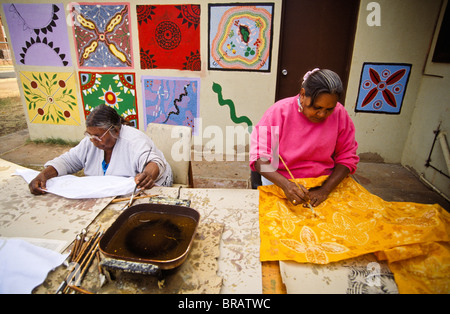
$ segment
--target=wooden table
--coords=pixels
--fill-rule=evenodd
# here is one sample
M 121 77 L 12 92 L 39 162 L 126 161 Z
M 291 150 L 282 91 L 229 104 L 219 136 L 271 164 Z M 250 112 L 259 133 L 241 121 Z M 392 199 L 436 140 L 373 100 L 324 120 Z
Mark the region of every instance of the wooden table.
M 220 239 L 217 275 L 223 279 L 220 293 L 259 293 L 270 291 L 263 287 L 263 278 L 261 264 L 259 260 L 259 246 L 258 191 L 254 190 L 232 189 L 206 189 L 168 188 L 156 187 L 146 193 L 172 198 L 176 198 L 180 191 L 180 199 L 191 199 L 191 207 L 199 211 L 201 216 L 200 224 L 222 224 L 223 228 Z M 11 176 L 19 166 L 0 159 L 0 186 L 3 192 L 0 201 L 0 237 L 19 237 L 41 239 L 52 241 L 60 241 L 64 247 L 68 247 L 82 229 L 86 228 L 91 231 L 99 225 L 106 229 L 116 219 L 124 205 L 124 203 L 110 204 L 111 199 L 91 200 L 68 200 L 49 194 L 41 196 L 31 195 L 25 182 L 21 177 Z M 135 204 L 149 201 L 140 198 Z M 50 292 L 44 289 L 39 292 Z

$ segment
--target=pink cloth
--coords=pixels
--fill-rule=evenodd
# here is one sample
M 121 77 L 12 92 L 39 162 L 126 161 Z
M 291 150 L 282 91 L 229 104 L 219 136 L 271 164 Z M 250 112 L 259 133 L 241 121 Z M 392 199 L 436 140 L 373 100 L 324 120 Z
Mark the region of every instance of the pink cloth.
M 251 169 L 255 170 L 254 166 L 256 161 L 261 158 L 267 158 L 278 168 L 278 172 L 287 178 L 291 178 L 283 164 L 278 158 L 272 159 L 272 151 L 276 150 L 279 142 L 278 151 L 291 171 L 295 178 L 311 178 L 331 174 L 336 164 L 345 165 L 353 174 L 356 170 L 359 159 L 356 153 L 358 145 L 355 139 L 355 126 L 342 104 L 338 103 L 333 113 L 323 123 L 312 123 L 303 114 L 298 112 L 298 94 L 297 96 L 284 99 L 276 103 L 268 109 L 260 121 L 255 127 L 251 135 L 250 165 Z

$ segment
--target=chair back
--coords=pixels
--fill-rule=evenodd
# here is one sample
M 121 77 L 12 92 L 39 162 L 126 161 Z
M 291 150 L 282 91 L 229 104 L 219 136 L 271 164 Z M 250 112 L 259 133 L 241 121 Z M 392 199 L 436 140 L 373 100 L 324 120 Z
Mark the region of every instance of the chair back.
M 158 149 L 163 153 L 173 172 L 174 185 L 181 185 L 191 187 L 192 185 L 191 149 L 192 133 L 192 128 L 185 126 L 170 125 L 164 124 L 150 123 L 147 127 L 146 133 L 152 140 Z

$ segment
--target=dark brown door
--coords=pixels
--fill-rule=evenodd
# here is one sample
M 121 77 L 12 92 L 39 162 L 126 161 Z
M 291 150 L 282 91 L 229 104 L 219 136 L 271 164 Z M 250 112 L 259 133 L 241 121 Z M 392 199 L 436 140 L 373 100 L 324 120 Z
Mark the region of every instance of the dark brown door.
M 314 68 L 328 68 L 339 74 L 346 90 L 351 61 L 360 0 L 284 0 L 282 20 L 280 51 L 279 72 L 277 76 L 277 89 L 276 100 L 298 94 L 303 76 L 306 72 Z M 345 94 L 341 100 L 345 99 Z

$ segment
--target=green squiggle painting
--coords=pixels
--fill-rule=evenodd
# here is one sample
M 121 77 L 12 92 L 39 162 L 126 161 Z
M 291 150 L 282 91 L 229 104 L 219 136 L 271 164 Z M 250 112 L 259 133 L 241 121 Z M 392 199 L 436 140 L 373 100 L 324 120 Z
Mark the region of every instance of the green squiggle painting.
M 253 125 L 252 121 L 246 116 L 243 116 L 237 117 L 236 112 L 235 105 L 233 101 L 229 99 L 225 100 L 223 98 L 221 85 L 218 84 L 214 82 L 212 88 L 213 91 L 218 95 L 218 99 L 219 105 L 223 106 L 225 105 L 229 106 L 230 110 L 230 116 L 232 121 L 237 124 L 244 123 L 248 125 L 249 132 L 251 133 Z

